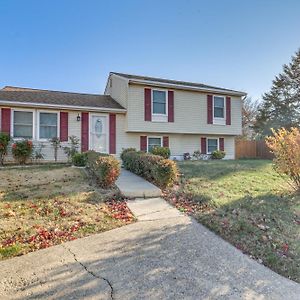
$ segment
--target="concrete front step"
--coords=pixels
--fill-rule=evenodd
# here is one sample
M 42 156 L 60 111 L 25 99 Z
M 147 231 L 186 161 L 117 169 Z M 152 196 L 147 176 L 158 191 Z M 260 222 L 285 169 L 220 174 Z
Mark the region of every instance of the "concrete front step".
M 159 220 L 172 218 L 183 217 L 184 215 L 165 201 L 164 199 L 160 198 L 153 198 L 149 199 L 137 198 L 138 199 L 126 201 L 129 208 L 138 220 L 141 221 Z
M 121 170 L 121 174 L 120 176 L 116 182 L 116 184 L 120 190 L 123 195 L 128 198 L 149 198 L 160 197 L 162 193 L 160 189 L 151 183 L 140 177 L 124 169 Z

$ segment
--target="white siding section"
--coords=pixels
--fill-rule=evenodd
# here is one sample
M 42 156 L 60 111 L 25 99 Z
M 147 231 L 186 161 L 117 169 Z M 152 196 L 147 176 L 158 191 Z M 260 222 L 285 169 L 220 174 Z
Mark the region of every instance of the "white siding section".
M 68 111 L 68 123 L 69 127 L 68 134 L 69 136 L 73 135 L 81 139 L 81 122 L 78 122 L 77 119 L 78 112 L 72 111 Z M 44 155 L 44 160 L 47 161 L 53 161 L 54 159 L 54 150 L 50 142 L 48 141 L 43 141 L 33 140 L 33 144 L 36 148 L 40 145 L 44 145 L 42 152 Z M 62 162 L 63 161 L 67 161 L 67 157 L 64 152 L 63 147 L 69 146 L 69 142 L 63 142 L 62 141 L 61 146 L 58 150 L 58 161 Z M 6 158 L 6 161 L 12 161 L 13 159 L 11 152 L 11 151 L 10 147 L 9 150 L 8 154 Z M 35 132 L 37 132 L 37 113 L 35 113 L 35 122 L 34 120 L 35 128 Z M 51 111 L 55 112 L 59 112 L 61 111 L 53 110 Z M 79 147 L 79 151 L 81 147 L 81 145 L 80 144 Z M 37 110 L 32 109 L 36 112 L 39 110 Z M 15 107 L 10 108 L 13 110 L 14 108 Z M 21 109 L 23 108 L 19 108 L 17 109 Z M 60 124 L 58 124 L 59 128 Z
M 128 131 L 133 132 L 187 133 L 208 134 L 233 135 L 237 135 L 241 134 L 241 118 L 242 102 L 240 97 L 231 96 L 231 125 L 217 125 L 207 124 L 207 93 L 197 92 L 192 91 L 174 90 L 174 113 L 175 123 L 154 122 L 144 122 L 144 87 L 139 85 L 131 85 L 129 87 L 127 114 L 128 124 Z
M 80 146 L 81 144 L 81 120 L 79 123 L 77 120 L 78 113 L 79 114 L 81 118 L 81 112 L 75 112 L 69 111 L 68 114 L 68 126 L 69 124 L 68 134 L 69 136 L 73 136 L 71 135 L 78 137 L 80 141 Z M 81 146 L 80 147 L 81 149 Z

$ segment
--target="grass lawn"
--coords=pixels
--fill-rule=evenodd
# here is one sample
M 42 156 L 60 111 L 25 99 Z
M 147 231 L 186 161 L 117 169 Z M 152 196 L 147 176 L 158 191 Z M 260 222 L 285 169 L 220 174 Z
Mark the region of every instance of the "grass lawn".
M 182 184 L 166 194 L 166 198 L 179 209 L 187 212 L 194 216 L 197 220 L 252 257 L 277 272 L 300 283 L 300 195 L 295 193 L 283 178 L 278 175 L 272 168 L 272 162 L 263 160 L 238 160 L 236 161 L 190 161 L 178 163 L 180 170 L 184 175 Z
M 117 190 L 102 190 L 96 187 L 89 180 L 83 170 L 64 166 L 42 166 L 32 168 L 0 169 L 0 259 L 16 256 L 88 235 L 105 231 L 127 224 L 134 221 L 133 216 L 119 195 Z

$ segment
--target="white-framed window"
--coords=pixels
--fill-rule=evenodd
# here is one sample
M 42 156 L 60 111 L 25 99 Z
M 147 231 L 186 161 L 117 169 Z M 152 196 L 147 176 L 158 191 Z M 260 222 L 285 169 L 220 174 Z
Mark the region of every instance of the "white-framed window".
M 214 151 L 219 149 L 219 139 L 217 138 L 207 138 L 207 154 L 211 154 Z
M 168 103 L 167 95 L 167 91 L 165 90 L 161 90 L 153 89 L 152 92 L 152 114 L 154 115 L 158 115 L 167 116 L 167 101 Z
M 21 109 L 19 110 L 16 109 L 12 110 L 12 118 L 11 135 L 13 138 L 20 139 L 24 138 L 25 139 L 33 139 L 34 137 L 34 111 L 32 110 Z
M 46 111 L 38 111 L 38 139 L 41 140 L 48 140 L 52 138 L 60 136 L 59 135 L 58 127 L 59 121 L 59 114 L 58 112 Z
M 147 152 L 151 152 L 151 150 L 155 147 L 161 147 L 162 145 L 162 137 L 148 137 L 147 140 Z
M 214 96 L 213 99 L 213 114 L 214 118 L 220 119 L 224 119 L 225 117 L 225 97 L 223 96 Z

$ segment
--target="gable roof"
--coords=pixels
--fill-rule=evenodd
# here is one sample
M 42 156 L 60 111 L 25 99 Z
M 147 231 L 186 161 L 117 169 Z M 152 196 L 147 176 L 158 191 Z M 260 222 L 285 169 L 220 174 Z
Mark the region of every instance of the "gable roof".
M 105 95 L 87 94 L 55 91 L 36 89 L 17 87 L 7 86 L 0 90 L 0 103 L 7 103 L 24 105 L 43 106 L 47 107 L 72 108 L 78 108 L 87 109 L 91 108 L 95 110 L 97 109 L 102 110 L 115 110 L 126 111 L 123 107 L 109 95 Z
M 152 77 L 128 74 L 115 72 L 110 72 L 110 74 L 115 74 L 115 75 L 123 77 L 129 80 L 129 82 L 140 84 L 156 85 L 176 88 L 183 89 L 190 89 L 206 91 L 225 93 L 230 94 L 242 96 L 244 96 L 247 94 L 245 92 L 228 89 L 219 87 L 212 86 L 200 83 L 188 82 L 184 81 L 172 80 L 161 78 Z

